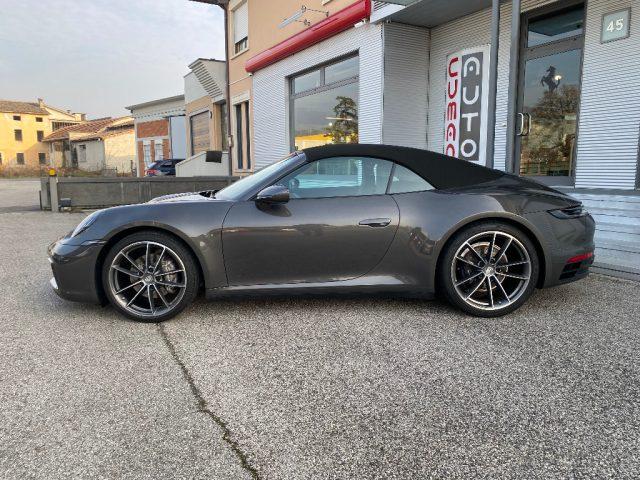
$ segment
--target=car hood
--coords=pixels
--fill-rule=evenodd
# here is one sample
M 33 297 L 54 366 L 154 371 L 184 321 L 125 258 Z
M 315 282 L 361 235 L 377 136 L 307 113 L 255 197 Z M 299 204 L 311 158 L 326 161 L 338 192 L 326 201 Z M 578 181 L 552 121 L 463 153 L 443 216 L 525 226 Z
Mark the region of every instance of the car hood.
M 170 194 L 154 198 L 146 203 L 162 203 L 185 202 L 193 202 L 197 201 L 200 202 L 204 200 L 209 200 L 214 201 L 219 200 L 214 198 L 214 196 L 217 190 L 207 190 L 209 191 L 195 192 L 189 192 Z

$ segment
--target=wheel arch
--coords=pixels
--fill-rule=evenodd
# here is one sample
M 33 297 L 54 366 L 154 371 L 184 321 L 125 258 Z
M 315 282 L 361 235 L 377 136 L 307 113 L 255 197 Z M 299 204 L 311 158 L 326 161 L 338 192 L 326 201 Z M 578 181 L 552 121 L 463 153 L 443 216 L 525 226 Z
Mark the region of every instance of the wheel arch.
M 145 231 L 160 233 L 171 236 L 182 244 L 192 255 L 198 268 L 199 277 L 201 282 L 205 283 L 203 260 L 187 239 L 180 233 L 168 227 L 153 225 L 139 225 L 127 227 L 112 234 L 103 246 L 96 260 L 95 277 L 96 284 L 101 302 L 106 305 L 107 300 L 102 279 L 102 271 L 106 257 L 113 246 L 118 242 L 129 235 Z
M 441 245 L 437 253 L 437 257 L 436 268 L 434 274 L 434 285 L 438 288 L 437 282 L 442 266 L 442 259 L 447 248 L 456 234 L 463 230 L 474 226 L 478 224 L 489 222 L 498 222 L 507 224 L 520 230 L 532 241 L 538 257 L 540 273 L 536 285 L 537 288 L 541 288 L 545 283 L 547 268 L 547 261 L 546 254 L 539 236 L 535 231 L 534 227 L 514 216 L 498 215 L 492 215 L 473 218 L 458 224 L 448 231 L 446 235 L 441 239 Z

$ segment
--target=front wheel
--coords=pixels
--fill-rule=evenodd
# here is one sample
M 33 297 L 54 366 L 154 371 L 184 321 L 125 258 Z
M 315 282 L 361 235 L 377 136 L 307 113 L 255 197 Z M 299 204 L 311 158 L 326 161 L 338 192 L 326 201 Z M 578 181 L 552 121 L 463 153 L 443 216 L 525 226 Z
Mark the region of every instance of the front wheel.
M 158 322 L 166 320 L 176 315 L 192 302 L 196 295 L 199 287 L 199 272 L 193 256 L 183 244 L 171 236 L 163 233 L 148 231 L 129 235 L 114 245 L 108 253 L 103 266 L 102 279 L 105 292 L 111 304 L 120 312 L 133 320 L 145 322 Z
M 534 246 L 528 236 L 518 229 L 507 224 L 498 222 L 486 222 L 463 230 L 454 236 L 445 249 L 443 259 L 439 271 L 439 281 L 443 291 L 449 302 L 466 312 L 476 316 L 493 317 L 504 315 L 517 309 L 529 298 L 536 286 L 539 274 L 539 260 Z

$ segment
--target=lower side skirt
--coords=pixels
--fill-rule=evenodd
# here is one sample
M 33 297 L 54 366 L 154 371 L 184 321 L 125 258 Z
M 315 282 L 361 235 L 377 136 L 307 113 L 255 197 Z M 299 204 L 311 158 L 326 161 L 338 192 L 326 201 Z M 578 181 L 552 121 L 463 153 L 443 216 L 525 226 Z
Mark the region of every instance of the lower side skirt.
M 417 286 L 404 284 L 395 278 L 387 277 L 364 278 L 342 281 L 323 282 L 309 283 L 305 282 L 280 284 L 247 285 L 220 287 L 206 290 L 206 296 L 209 300 L 229 296 L 247 296 L 256 297 L 260 296 L 319 295 L 377 295 L 430 299 L 434 298 L 434 292 L 429 292 Z

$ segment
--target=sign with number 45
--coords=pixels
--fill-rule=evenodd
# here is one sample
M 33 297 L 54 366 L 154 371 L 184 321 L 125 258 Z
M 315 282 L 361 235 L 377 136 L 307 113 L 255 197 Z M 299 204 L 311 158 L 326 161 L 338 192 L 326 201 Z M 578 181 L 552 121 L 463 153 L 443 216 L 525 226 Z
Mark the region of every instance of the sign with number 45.
M 630 19 L 631 9 L 627 9 L 621 10 L 603 15 L 601 38 L 601 43 L 605 43 L 626 38 L 630 36 Z

